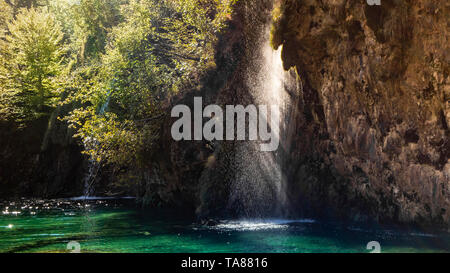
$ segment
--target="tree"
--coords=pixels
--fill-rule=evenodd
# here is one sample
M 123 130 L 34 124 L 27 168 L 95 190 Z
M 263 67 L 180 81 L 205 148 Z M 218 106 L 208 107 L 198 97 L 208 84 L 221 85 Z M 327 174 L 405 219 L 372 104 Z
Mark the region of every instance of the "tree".
M 5 38 L 7 31 L 7 26 L 10 21 L 13 17 L 13 8 L 9 5 L 3 0 L 0 0 L 0 116 L 0 120 L 6 120 L 13 116 L 15 112 L 12 103 L 12 93 L 8 92 L 7 85 L 7 70 L 5 66 L 1 64 L 5 64 L 5 53 L 8 47 Z
M 121 21 L 120 8 L 124 1 L 125 0 L 81 0 L 78 4 L 74 4 L 72 14 L 75 22 L 74 27 L 74 41 L 77 45 L 79 49 L 79 56 L 81 63 L 91 58 L 99 57 L 101 53 L 104 53 L 104 49 L 106 44 L 108 33 L 112 27 L 116 25 Z
M 77 130 L 77 136 L 94 143 L 86 152 L 99 161 L 104 161 L 118 165 L 132 163 L 136 165 L 140 162 L 139 157 L 151 154 L 152 148 L 159 136 L 160 126 L 169 97 L 183 89 L 193 88 L 201 74 L 214 65 L 214 47 L 219 33 L 226 26 L 225 22 L 229 19 L 235 0 L 172 0 L 168 1 L 156 0 L 132 0 L 120 10 L 123 21 L 108 31 L 108 42 L 98 64 L 91 64 L 89 83 L 77 89 L 76 94 L 72 94 L 72 98 L 79 100 L 81 107 L 75 110 L 66 118 Z
M 4 96 L 10 99 L 9 106 L 13 105 L 16 109 L 16 113 L 19 120 L 32 118 L 47 111 L 49 106 L 53 105 L 59 93 L 59 86 L 58 77 L 61 73 L 63 69 L 62 64 L 64 51 L 64 45 L 62 44 L 63 34 L 60 26 L 46 8 L 31 8 L 29 9 L 21 9 L 14 20 L 8 23 L 8 32 L 5 37 L 6 47 L 2 53 L 1 59 L 3 60 L 2 78 L 7 80 L 3 85 L 2 92 Z
M 30 8 L 37 5 L 39 1 L 37 0 L 4 0 L 6 4 L 8 4 L 13 10 L 15 15 L 20 8 Z

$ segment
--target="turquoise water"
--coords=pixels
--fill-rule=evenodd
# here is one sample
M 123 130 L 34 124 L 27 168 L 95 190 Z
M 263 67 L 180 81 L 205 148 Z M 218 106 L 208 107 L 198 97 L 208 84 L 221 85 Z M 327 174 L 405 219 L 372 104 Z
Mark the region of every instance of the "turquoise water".
M 369 241 L 379 241 L 382 252 L 450 252 L 450 236 L 446 233 L 425 233 L 419 230 L 386 228 L 370 228 L 353 225 L 343 226 L 328 224 L 310 219 L 285 220 L 281 219 L 224 221 L 214 226 L 205 226 L 195 223 L 195 218 L 182 212 L 157 210 L 147 211 L 137 209 L 132 205 L 133 201 L 101 200 L 82 201 L 66 200 L 22 200 L 18 202 L 0 202 L 0 252 L 69 252 L 66 245 L 73 240 L 79 243 L 81 252 L 169 253 L 176 252 L 202 253 L 207 252 L 249 252 L 253 253 L 266 252 L 274 253 L 285 252 L 289 253 L 306 252 L 354 252 L 365 253 L 370 252 L 366 247 Z

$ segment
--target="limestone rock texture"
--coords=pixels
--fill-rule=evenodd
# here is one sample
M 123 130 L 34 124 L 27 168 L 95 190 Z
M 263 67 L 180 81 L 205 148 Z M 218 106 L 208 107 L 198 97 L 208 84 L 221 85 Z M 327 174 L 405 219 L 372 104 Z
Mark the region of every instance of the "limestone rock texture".
M 450 2 L 437 0 L 382 0 L 379 6 L 369 6 L 366 1 L 340 0 L 283 0 L 276 3 L 275 20 L 272 32 L 272 43 L 275 48 L 282 46 L 285 70 L 295 66 L 301 79 L 303 88 L 298 105 L 298 116 L 295 125 L 296 139 L 290 154 L 292 165 L 286 167 L 290 175 L 290 199 L 296 207 L 307 209 L 308 214 L 343 217 L 358 220 L 370 219 L 446 227 L 450 226 L 450 82 L 448 77 L 450 56 L 449 44 Z
M 292 94 L 289 134 L 282 137 L 290 143 L 282 143 L 284 149 L 282 167 L 289 206 L 283 217 L 306 217 L 368 222 L 412 224 L 446 229 L 450 228 L 450 88 L 448 76 L 449 68 L 449 5 L 446 1 L 430 0 L 404 1 L 398 0 L 382 0 L 380 6 L 369 6 L 365 0 L 294 0 L 260 1 L 246 0 L 239 2 L 228 29 L 221 37 L 216 49 L 217 68 L 206 75 L 197 89 L 182 93 L 171 101 L 171 105 L 184 104 L 192 108 L 193 97 L 202 96 L 204 105 L 248 104 L 252 102 L 244 83 L 246 71 L 252 71 L 252 59 L 258 57 L 254 49 L 266 24 L 272 24 L 271 41 L 273 48 L 282 47 L 282 57 L 285 70 L 295 71 L 301 88 L 298 94 Z M 175 120 L 167 117 L 156 157 L 151 161 L 138 190 L 138 199 L 144 204 L 152 206 L 177 206 L 195 210 L 200 218 L 234 216 L 228 207 L 230 191 L 236 176 L 236 142 L 174 142 L 170 136 L 170 128 Z

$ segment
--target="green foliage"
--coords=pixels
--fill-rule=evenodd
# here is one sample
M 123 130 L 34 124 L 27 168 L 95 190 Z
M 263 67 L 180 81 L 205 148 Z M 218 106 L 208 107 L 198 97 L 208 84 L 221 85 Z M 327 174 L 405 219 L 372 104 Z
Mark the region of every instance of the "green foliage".
M 284 22 L 284 18 L 283 17 L 285 6 L 284 2 L 283 1 L 280 5 L 279 2 L 274 8 L 272 12 L 272 21 L 273 21 L 270 32 L 270 41 L 272 48 L 276 50 L 282 43 L 282 26 Z
M 63 34 L 60 26 L 46 8 L 21 9 L 14 20 L 7 24 L 7 33 L 4 38 L 4 45 L 1 52 L 2 68 L 0 72 L 3 80 L 2 85 L 2 113 L 14 114 L 18 119 L 23 120 L 33 118 L 42 113 L 47 111 L 47 107 L 53 106 L 59 94 L 60 90 L 59 76 L 63 69 L 62 62 L 65 49 L 62 43 Z
M 78 131 L 78 136 L 86 140 L 96 139 L 96 145 L 90 145 L 86 152 L 98 160 L 116 164 L 139 163 L 142 156 L 152 152 L 152 148 L 159 136 L 159 132 L 164 115 L 169 110 L 164 108 L 171 96 L 182 89 L 195 84 L 200 76 L 209 68 L 214 67 L 214 47 L 218 35 L 231 15 L 231 7 L 235 1 L 224 1 L 212 0 L 208 1 L 176 0 L 170 1 L 148 0 L 131 0 L 128 5 L 122 6 L 121 13 L 124 21 L 112 28 L 108 37 L 109 42 L 88 84 L 78 89 L 69 101 L 78 100 L 83 107 L 77 109 L 67 118 Z
M 72 17 L 74 21 L 73 29 L 74 33 L 74 43 L 80 49 L 79 53 L 80 61 L 84 63 L 85 59 L 98 57 L 100 53 L 104 53 L 108 33 L 112 27 L 121 21 L 120 7 L 124 1 L 120 0 L 80 0 L 79 3 L 72 6 Z
M 0 27 L 1 33 L 0 35 L 3 35 L 6 31 L 7 25 L 9 21 L 13 18 L 13 8 L 9 5 L 3 0 L 0 0 Z M 1 38 L 4 38 L 4 36 L 1 36 Z
M 0 118 L 11 120 L 30 119 L 49 111 L 55 102 L 71 106 L 73 110 L 63 119 L 67 121 L 85 145 L 85 152 L 97 161 L 120 166 L 143 163 L 146 156 L 152 153 L 153 148 L 160 136 L 160 128 L 168 108 L 170 97 L 184 89 L 195 88 L 204 73 L 215 67 L 214 52 L 218 37 L 231 16 L 233 6 L 237 0 L 15 0 L 0 0 L 1 15 L 0 22 Z

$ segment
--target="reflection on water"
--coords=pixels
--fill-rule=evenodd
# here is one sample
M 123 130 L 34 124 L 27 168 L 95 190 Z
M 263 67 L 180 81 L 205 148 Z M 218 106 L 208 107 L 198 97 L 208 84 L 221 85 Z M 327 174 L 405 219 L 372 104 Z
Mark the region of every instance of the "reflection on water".
M 81 252 L 129 252 L 136 253 L 155 252 L 159 253 L 176 252 L 298 252 L 369 252 L 366 248 L 368 242 L 379 241 L 383 252 L 450 252 L 450 236 L 446 233 L 431 233 L 415 229 L 375 228 L 371 227 L 334 225 L 308 219 L 289 220 L 279 219 L 228 221 L 224 220 L 213 226 L 203 226 L 195 223 L 193 215 L 187 217 L 184 212 L 162 211 L 144 211 L 134 208 L 132 200 L 23 200 L 14 202 L 0 202 L 0 252 L 67 252 L 67 244 L 72 241 L 80 242 Z
M 272 229 L 284 229 L 289 228 L 291 224 L 300 223 L 315 223 L 315 221 L 311 219 L 292 220 L 274 219 L 266 219 L 264 220 L 252 220 L 230 221 L 224 221 L 212 227 L 212 229 L 221 230 L 249 231 L 265 230 Z

